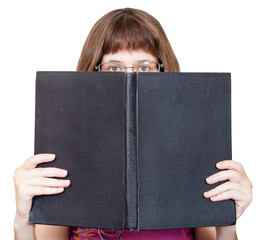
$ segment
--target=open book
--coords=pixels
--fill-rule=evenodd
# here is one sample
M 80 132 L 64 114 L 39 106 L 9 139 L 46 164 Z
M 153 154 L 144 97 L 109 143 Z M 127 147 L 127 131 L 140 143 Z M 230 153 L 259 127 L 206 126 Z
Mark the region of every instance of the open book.
M 119 73 L 97 72 L 38 72 L 36 82 L 35 148 L 35 153 L 56 153 L 56 160 L 51 163 L 45 163 L 40 166 L 54 166 L 68 170 L 71 185 L 64 193 L 57 195 L 35 197 L 30 214 L 30 222 L 35 223 L 112 229 L 131 229 L 142 230 L 180 228 L 225 225 L 235 224 L 235 206 L 232 200 L 213 202 L 203 197 L 204 192 L 216 186 L 206 184 L 205 178 L 218 171 L 214 165 L 221 160 L 232 159 L 231 150 L 231 82 L 229 73 Z

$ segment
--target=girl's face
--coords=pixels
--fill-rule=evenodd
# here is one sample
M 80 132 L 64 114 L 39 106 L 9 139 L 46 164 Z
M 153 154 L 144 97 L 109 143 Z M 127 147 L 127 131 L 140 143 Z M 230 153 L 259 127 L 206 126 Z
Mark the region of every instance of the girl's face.
M 131 51 L 125 50 L 121 50 L 123 51 L 118 51 L 117 53 L 109 54 L 104 55 L 102 59 L 102 63 L 119 63 L 126 67 L 126 71 L 133 71 L 133 67 L 142 62 L 148 62 L 146 61 L 152 62 L 156 62 L 157 64 L 157 58 L 149 53 L 146 52 L 142 50 L 129 50 Z

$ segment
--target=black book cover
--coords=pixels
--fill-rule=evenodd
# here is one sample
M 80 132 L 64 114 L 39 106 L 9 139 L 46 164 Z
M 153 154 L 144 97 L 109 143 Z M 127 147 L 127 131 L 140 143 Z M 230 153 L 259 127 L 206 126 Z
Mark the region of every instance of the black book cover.
M 213 202 L 203 197 L 203 193 L 217 185 L 207 185 L 205 178 L 218 171 L 214 165 L 221 160 L 232 159 L 231 148 L 231 82 L 229 73 L 120 73 L 86 72 L 38 72 L 36 82 L 35 148 L 35 153 L 56 153 L 56 161 L 40 165 L 42 166 L 54 166 L 68 170 L 71 185 L 63 194 L 35 197 L 30 214 L 30 223 L 114 229 L 127 229 L 146 230 L 227 225 L 235 224 L 235 206 L 232 200 Z

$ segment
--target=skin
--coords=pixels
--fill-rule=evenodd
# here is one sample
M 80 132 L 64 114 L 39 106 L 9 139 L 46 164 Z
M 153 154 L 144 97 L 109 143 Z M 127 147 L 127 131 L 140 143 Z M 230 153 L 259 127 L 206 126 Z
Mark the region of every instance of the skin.
M 16 200 L 16 213 L 14 225 L 15 240 L 51 239 L 62 240 L 69 239 L 70 227 L 39 225 L 33 225 L 28 222 L 28 218 L 32 203 L 32 197 L 39 195 L 46 195 L 63 193 L 64 189 L 70 186 L 70 180 L 63 179 L 68 175 L 66 170 L 55 168 L 35 168 L 38 164 L 55 160 L 55 154 L 39 154 L 28 158 L 15 172 L 14 177 Z M 248 178 L 241 164 L 235 161 L 230 160 L 226 160 L 221 162 L 217 163 L 217 168 L 223 170 L 211 176 L 207 177 L 206 182 L 212 184 L 222 181 L 227 180 L 226 182 L 207 192 L 203 193 L 204 197 L 208 198 L 212 201 L 219 201 L 229 199 L 235 200 L 237 219 L 241 216 L 252 200 L 252 184 Z M 237 239 L 236 230 L 236 225 L 232 226 L 194 228 L 195 240 L 233 240 Z M 114 54 L 108 54 L 103 56 L 102 62 L 119 62 L 128 67 L 132 66 L 139 61 L 148 60 L 157 61 L 156 57 L 144 51 L 120 51 Z M 132 71 L 133 68 L 127 68 L 127 71 Z M 53 179 L 57 177 L 62 179 Z

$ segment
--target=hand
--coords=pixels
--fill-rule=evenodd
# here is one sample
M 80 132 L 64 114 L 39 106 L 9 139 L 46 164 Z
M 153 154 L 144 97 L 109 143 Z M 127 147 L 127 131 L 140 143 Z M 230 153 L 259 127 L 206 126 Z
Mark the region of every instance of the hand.
M 34 196 L 40 195 L 44 195 L 57 194 L 63 192 L 65 187 L 67 187 L 71 184 L 69 180 L 55 179 L 53 177 L 67 177 L 67 171 L 62 169 L 54 168 L 36 168 L 37 165 L 41 163 L 54 161 L 52 160 L 56 159 L 54 154 L 40 154 L 30 157 L 15 171 L 14 177 L 16 200 L 16 217 L 28 220 L 29 213 L 32 205 L 32 200 Z
M 226 169 L 228 170 L 221 171 L 208 177 L 205 181 L 209 184 L 213 184 L 221 181 L 228 180 L 228 181 L 207 192 L 204 193 L 204 197 L 208 198 L 212 201 L 220 201 L 230 199 L 234 199 L 236 208 L 236 213 L 237 219 L 243 214 L 244 210 L 248 207 L 252 200 L 252 184 L 246 174 L 241 164 L 235 161 L 231 160 L 226 160 L 220 162 L 216 164 L 217 168 L 221 170 Z

